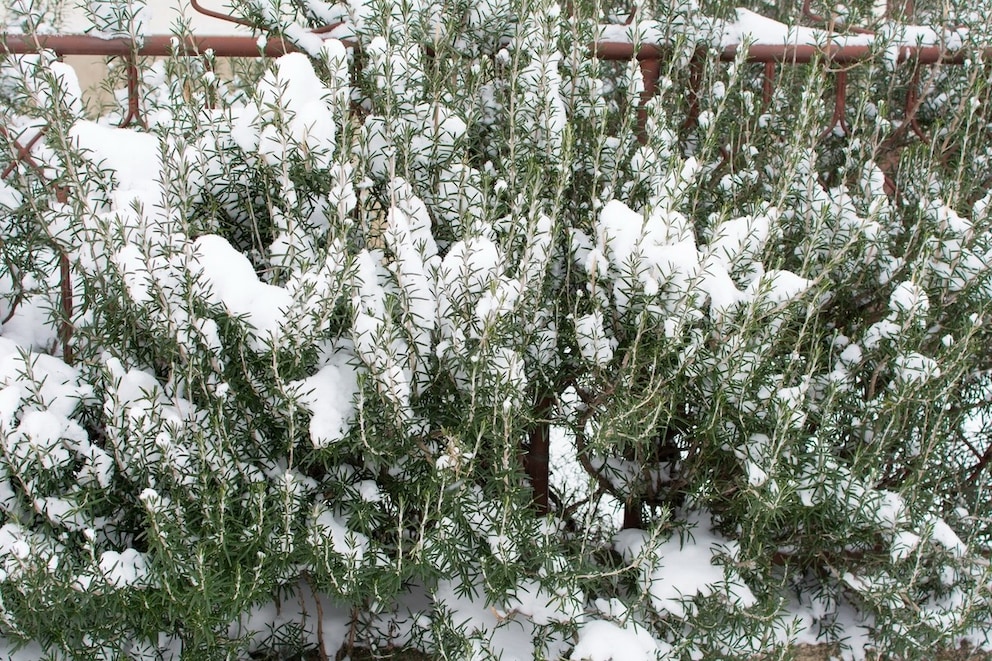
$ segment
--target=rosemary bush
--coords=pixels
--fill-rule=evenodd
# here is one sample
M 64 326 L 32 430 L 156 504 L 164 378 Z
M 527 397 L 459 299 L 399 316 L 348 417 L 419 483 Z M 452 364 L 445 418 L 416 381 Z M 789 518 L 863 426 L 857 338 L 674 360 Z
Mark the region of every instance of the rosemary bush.
M 238 0 L 233 9 L 266 38 L 285 36 L 300 51 L 219 78 L 210 55 L 140 62 L 141 124 L 117 129 L 127 104 L 87 120 L 73 71 L 48 52 L 0 59 L 0 147 L 14 167 L 0 185 L 0 647 L 15 659 L 219 659 L 411 648 L 438 658 L 787 658 L 796 642 L 839 642 L 850 657 L 874 650 L 908 659 L 927 656 L 934 645 L 987 644 L 992 622 L 989 397 L 992 368 L 992 207 L 988 66 L 976 54 L 964 66 L 896 67 L 890 53 L 908 37 L 871 2 L 852 3 L 833 19 L 839 31 L 854 22 L 875 28 L 874 56 L 849 68 L 844 127 L 830 125 L 837 64 L 782 67 L 766 100 L 761 65 L 695 55 L 734 31 L 745 15 L 725 3 L 646 3 L 623 28 L 631 7 L 584 0 L 444 3 Z M 936 40 L 965 51 L 988 43 L 988 13 L 944 4 L 916 10 Z M 638 63 L 596 59 L 588 48 L 606 24 L 610 35 L 664 46 L 657 92 L 647 101 Z M 142 40 L 144 4 L 92 2 L 96 30 Z M 20 4 L 7 17 L 8 29 L 46 31 L 57 4 Z M 552 449 L 550 492 L 531 482 L 547 435 Z M 764 15 L 797 22 L 799 10 L 754 3 Z M 912 88 L 922 92 L 918 108 L 904 104 Z

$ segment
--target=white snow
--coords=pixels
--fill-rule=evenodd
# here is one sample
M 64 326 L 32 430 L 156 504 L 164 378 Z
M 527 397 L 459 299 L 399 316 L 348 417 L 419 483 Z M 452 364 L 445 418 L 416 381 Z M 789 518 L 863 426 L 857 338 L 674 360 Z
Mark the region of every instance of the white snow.
M 890 553 L 893 561 L 898 562 L 907 559 L 919 545 L 921 539 L 920 536 L 908 531 L 901 531 L 894 537 Z
M 667 646 L 654 639 L 647 631 L 633 623 L 625 627 L 607 620 L 593 620 L 583 624 L 579 630 L 579 640 L 568 659 L 575 661 L 653 661 L 658 658 L 659 653 L 663 654 L 668 652 Z
M 509 613 L 517 613 L 527 616 L 531 621 L 540 626 L 547 625 L 553 622 L 563 624 L 579 620 L 583 615 L 584 595 L 580 594 L 574 595 L 561 592 L 553 593 L 535 580 L 525 579 L 519 583 L 505 603 L 505 607 Z
M 204 235 L 195 240 L 190 268 L 194 275 L 200 276 L 197 281 L 203 292 L 204 298 L 210 303 L 221 307 L 230 315 L 244 321 L 251 329 L 251 347 L 261 353 L 279 342 L 285 329 L 283 320 L 293 304 L 290 294 L 283 288 L 261 282 L 248 258 L 233 248 L 227 240 L 215 235 Z
M 297 392 L 301 402 L 311 412 L 310 429 L 310 436 L 314 448 L 322 448 L 342 439 L 348 433 L 355 414 L 355 404 L 354 399 L 359 389 L 356 369 L 349 363 L 354 359 L 349 352 L 341 351 L 333 354 L 327 364 L 320 368 L 318 372 L 305 379 L 291 383 L 289 388 Z
M 133 301 L 139 305 L 147 303 L 152 300 L 152 280 L 147 268 L 144 257 L 136 244 L 128 244 L 121 248 L 110 258 L 117 268 L 127 288 L 128 294 Z
M 570 646 L 561 635 L 546 636 L 543 640 L 535 637 L 535 623 L 522 613 L 511 613 L 509 608 L 498 609 L 487 605 L 485 589 L 479 584 L 468 586 L 468 590 L 460 588 L 458 582 L 450 580 L 441 580 L 433 594 L 434 607 L 444 607 L 447 612 L 446 620 L 456 624 L 467 633 L 475 649 L 472 658 L 483 658 L 488 651 L 504 661 L 530 661 L 535 658 L 556 658 L 562 655 Z
M 716 257 L 729 272 L 738 264 L 747 261 L 752 261 L 759 258 L 769 236 L 770 227 L 777 215 L 777 210 L 772 209 L 766 214 L 754 216 L 745 216 L 721 222 L 712 232 L 712 237 L 707 245 L 708 251 Z
M 617 341 L 608 335 L 604 326 L 603 311 L 597 310 L 590 314 L 581 316 L 576 320 L 575 329 L 576 338 L 578 342 L 581 355 L 587 360 L 602 367 L 606 365 L 612 360 Z
M 114 588 L 119 589 L 127 587 L 143 587 L 148 579 L 148 571 L 144 554 L 139 552 L 132 548 L 128 548 L 121 553 L 113 551 L 106 551 L 101 554 L 99 561 L 99 568 L 105 581 Z
M 942 374 L 938 364 L 934 359 L 915 352 L 911 352 L 907 354 L 901 354 L 895 358 L 896 375 L 902 383 L 921 383 L 938 377 Z
M 15 581 L 26 573 L 36 570 L 51 571 L 57 569 L 63 548 L 59 543 L 43 535 L 14 523 L 6 523 L 0 529 L 0 582 Z
M 852 343 L 846 347 L 841 353 L 839 357 L 840 361 L 846 365 L 854 365 L 860 362 L 863 356 L 863 351 L 859 345 Z
M 691 35 L 690 40 L 708 40 L 714 47 L 725 48 L 747 44 L 776 46 L 783 45 L 826 47 L 830 45 L 841 47 L 850 46 L 869 46 L 879 43 L 888 45 L 893 57 L 898 57 L 902 48 L 918 46 L 942 46 L 952 51 L 963 47 L 968 34 L 967 29 L 949 27 L 939 31 L 929 26 L 909 25 L 886 20 L 875 33 L 840 33 L 826 29 L 787 24 L 765 17 L 749 9 L 737 7 L 734 20 L 716 21 L 700 15 L 694 24 L 681 26 L 680 32 Z M 673 36 L 655 21 L 639 20 L 629 25 L 600 25 L 599 40 L 605 42 L 660 44 L 670 43 Z
M 883 340 L 891 340 L 899 337 L 902 331 L 901 327 L 888 319 L 884 319 L 873 324 L 867 329 L 862 343 L 865 348 L 871 350 L 875 349 Z
M 330 165 L 335 146 L 336 126 L 334 118 L 331 92 L 316 75 L 310 59 L 301 53 L 289 53 L 277 59 L 275 72 L 264 77 L 258 87 L 259 101 L 258 106 L 260 118 L 266 122 L 279 121 L 285 132 L 277 132 L 271 123 L 263 129 L 258 146 L 259 153 L 271 164 L 278 163 L 294 150 L 301 149 L 313 155 L 319 167 L 325 168 Z
M 789 302 L 797 298 L 809 289 L 813 283 L 809 280 L 786 270 L 772 270 L 763 274 L 760 279 L 748 288 L 749 293 L 756 296 L 760 294 L 763 301 L 767 301 L 773 304 L 780 304 Z
M 925 316 L 929 309 L 930 305 L 926 292 L 918 285 L 910 281 L 905 281 L 897 285 L 890 296 L 889 307 L 893 312 L 915 316 Z
M 364 534 L 349 530 L 344 523 L 327 510 L 321 510 L 311 524 L 310 543 L 316 548 L 320 549 L 325 547 L 344 557 L 347 563 L 352 566 L 361 563 L 369 546 L 369 539 Z
M 0 337 L 0 385 L 4 394 L 0 401 L 0 425 L 8 423 L 25 400 L 32 396 L 47 410 L 60 418 L 68 418 L 82 401 L 92 394 L 92 388 L 81 380 L 77 369 L 50 355 L 23 351 L 17 344 L 6 337 Z M 32 376 L 31 382 L 25 382 L 24 375 Z
M 650 539 L 646 531 L 633 529 L 621 531 L 614 538 L 614 546 L 628 563 L 646 555 L 641 573 L 643 583 L 656 609 L 684 619 L 693 609 L 692 600 L 698 596 L 719 595 L 734 607 L 746 608 L 757 603 L 757 599 L 748 587 L 731 568 L 714 562 L 721 558 L 733 561 L 737 550 L 736 543 L 720 536 L 711 530 L 711 523 L 704 517 L 693 517 L 693 522 L 688 530 L 681 534 L 673 534 L 666 540 L 659 542 Z
M 23 198 L 19 192 L 11 186 L 4 180 L 0 179 L 0 207 L 5 209 L 11 211 L 19 207 L 23 203 Z
M 751 43 L 759 45 L 777 45 L 788 44 L 823 45 L 830 41 L 842 41 L 839 37 L 818 29 L 788 25 L 762 16 L 748 9 L 736 8 L 736 20 L 724 23 L 718 44 L 725 47 L 738 44 Z M 842 38 L 845 45 L 865 45 L 869 43 L 869 38 L 862 36 Z
M 254 605 L 234 620 L 228 628 L 228 634 L 232 639 L 249 638 L 248 652 L 256 652 L 269 649 L 273 645 L 278 646 L 280 639 L 289 632 L 299 632 L 304 644 L 315 645 L 319 642 L 323 644 L 323 653 L 332 658 L 348 639 L 350 610 L 325 594 L 316 591 L 305 580 L 301 579 L 282 586 L 284 593 L 268 602 Z
M 123 192 L 148 190 L 150 184 L 159 180 L 161 176 L 161 167 L 158 140 L 154 134 L 138 132 L 132 129 L 110 127 L 87 120 L 76 121 L 70 130 L 69 135 L 97 167 L 110 171 L 117 182 L 117 190 Z
M 961 556 L 967 553 L 968 547 L 945 521 L 941 518 L 933 517 L 930 522 L 932 528 L 931 535 L 933 539 L 948 550 L 957 555 Z
M 64 467 L 71 461 L 72 455 L 63 442 L 63 438 L 75 437 L 85 439 L 85 432 L 74 422 L 48 411 L 28 410 L 22 414 L 20 422 L 15 431 L 5 438 L 6 452 L 20 463 L 25 462 L 36 464 L 43 469 L 52 470 Z

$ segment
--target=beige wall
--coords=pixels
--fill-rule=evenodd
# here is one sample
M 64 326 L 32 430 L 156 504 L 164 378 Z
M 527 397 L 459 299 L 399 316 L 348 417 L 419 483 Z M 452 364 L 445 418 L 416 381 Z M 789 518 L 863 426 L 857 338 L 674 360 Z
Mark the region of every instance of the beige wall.
M 106 60 L 102 57 L 80 56 L 66 56 L 63 60 L 75 70 L 80 83 L 87 112 L 93 118 L 99 115 L 101 108 L 105 111 L 112 103 L 114 97 L 102 86 L 108 72 Z M 223 79 L 231 73 L 230 65 L 226 58 L 217 58 L 215 72 Z M 124 89 L 123 83 L 117 89 Z
M 107 74 L 107 66 L 104 58 L 85 56 L 67 56 L 63 60 L 76 71 L 87 107 L 91 114 L 102 104 L 109 101 L 109 95 L 101 89 L 101 84 Z

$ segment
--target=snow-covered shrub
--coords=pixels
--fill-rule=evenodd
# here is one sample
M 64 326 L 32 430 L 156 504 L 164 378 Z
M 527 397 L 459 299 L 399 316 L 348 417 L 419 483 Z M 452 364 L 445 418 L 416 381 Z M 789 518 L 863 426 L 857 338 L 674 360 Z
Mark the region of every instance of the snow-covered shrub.
M 760 68 L 746 62 L 689 64 L 694 51 L 754 28 L 748 10 L 680 3 L 618 25 L 625 8 L 586 3 L 251 2 L 236 7 L 267 35 L 283 35 L 301 48 L 228 83 L 213 74 L 210 59 L 164 59 L 142 69 L 142 127 L 118 128 L 120 108 L 95 121 L 85 116 L 74 71 L 47 52 L 0 61 L 0 146 L 12 160 L 19 145 L 32 145 L 0 187 L 0 649 L 23 658 L 243 658 L 255 654 L 409 646 L 443 658 L 745 658 L 784 651 L 795 642 L 842 642 L 853 657 L 873 648 L 911 658 L 936 645 L 988 644 L 992 632 L 989 396 L 992 230 L 987 178 L 989 86 L 970 68 L 939 70 L 919 119 L 932 141 L 898 130 L 901 74 L 875 61 L 852 69 L 846 130 L 822 136 L 832 79 L 817 64 L 785 70 L 765 103 Z M 670 51 L 650 102 L 638 64 L 597 60 L 587 46 L 598 35 L 662 42 Z M 98 29 L 140 36 L 140 4 L 101 2 L 100 11 L 124 24 Z M 550 437 L 551 492 L 540 486 L 542 441 Z M 882 30 L 880 54 L 900 37 Z

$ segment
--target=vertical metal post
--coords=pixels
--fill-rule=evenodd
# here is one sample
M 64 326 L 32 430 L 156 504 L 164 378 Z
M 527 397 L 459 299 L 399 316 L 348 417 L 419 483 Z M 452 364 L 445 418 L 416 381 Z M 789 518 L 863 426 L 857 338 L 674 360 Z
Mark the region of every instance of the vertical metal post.
M 657 84 L 660 72 L 660 60 L 656 57 L 644 57 L 639 60 L 639 66 L 643 81 L 643 89 L 641 93 L 637 116 L 637 133 L 638 141 L 642 144 L 647 143 L 647 103 L 657 94 Z
M 133 51 L 126 56 L 127 95 L 128 99 L 127 113 L 119 126 L 123 128 L 128 126 L 133 122 L 137 121 L 142 126 L 147 128 L 145 120 L 140 111 L 139 84 L 139 73 L 136 60 L 136 55 Z
M 774 91 L 774 85 L 776 73 L 776 63 L 773 61 L 764 62 L 764 68 L 762 88 L 762 96 L 763 108 L 766 109 L 771 103 Z
M 705 51 L 700 49 L 695 52 L 689 65 L 689 84 L 688 95 L 689 105 L 685 122 L 683 124 L 683 129 L 691 129 L 696 127 L 700 113 L 699 100 L 705 65 Z

